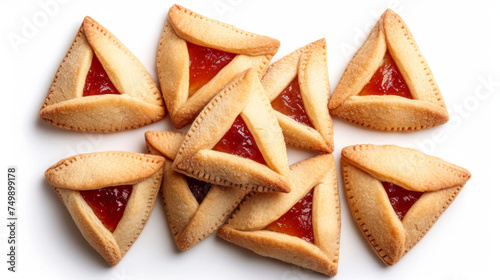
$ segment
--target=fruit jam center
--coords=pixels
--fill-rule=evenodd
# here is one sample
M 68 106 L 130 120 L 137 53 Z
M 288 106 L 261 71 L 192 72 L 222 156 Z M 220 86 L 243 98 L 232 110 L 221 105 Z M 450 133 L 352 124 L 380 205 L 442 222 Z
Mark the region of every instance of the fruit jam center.
M 274 109 L 282 113 L 303 124 L 308 126 L 313 127 L 306 113 L 304 103 L 301 95 L 300 90 L 299 82 L 297 76 L 283 91 L 271 104 Z
M 189 177 L 186 176 L 185 178 L 189 188 L 193 194 L 199 204 L 201 204 L 204 199 L 208 193 L 212 186 L 212 184 L 205 182 Z
M 132 190 L 132 185 L 126 185 L 124 186 L 116 186 L 103 188 L 94 190 L 80 191 L 81 194 L 84 199 L 91 208 L 95 214 L 102 222 L 106 228 L 112 232 L 115 230 L 117 225 L 122 217 Z
M 207 83 L 223 68 L 232 61 L 236 54 L 229 53 L 222 51 L 193 44 L 188 42 L 187 45 L 190 61 L 190 66 L 189 71 L 190 75 L 189 84 L 189 95 L 191 95 Z
M 269 225 L 266 229 L 269 230 L 282 233 L 289 235 L 298 237 L 313 244 L 314 244 L 314 235 L 312 223 L 312 210 L 313 196 L 314 188 L 310 191 L 301 199 L 286 213 L 277 220 Z
M 223 137 L 214 147 L 213 150 L 214 150 L 240 156 L 253 160 L 262 164 L 266 164 L 266 163 L 256 143 L 254 138 L 240 115 L 235 120 L 231 128 Z
M 98 58 L 94 55 L 92 59 L 91 67 L 88 72 L 83 90 L 83 97 L 88 96 L 108 94 L 120 94 L 120 93 L 113 84 L 109 78 Z
M 392 183 L 386 182 L 382 182 L 383 187 L 388 195 L 390 202 L 392 206 L 400 220 L 402 220 L 408 211 L 416 201 L 420 198 L 423 193 L 414 191 L 407 190 Z
M 386 52 L 382 64 L 375 73 L 372 77 L 368 84 L 364 87 L 360 94 L 361 95 L 395 95 L 407 98 L 412 99 L 412 96 L 409 89 L 394 61 L 388 52 Z

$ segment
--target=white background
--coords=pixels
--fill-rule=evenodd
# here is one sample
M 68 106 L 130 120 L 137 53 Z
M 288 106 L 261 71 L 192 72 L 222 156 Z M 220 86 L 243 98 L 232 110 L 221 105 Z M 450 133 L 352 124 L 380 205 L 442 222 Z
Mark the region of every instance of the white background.
M 158 42 L 172 1 L 61 1 L 47 9 L 44 4 L 52 1 L 2 1 L 0 5 L 1 64 L 1 153 L 0 234 L 0 279 L 178 279 L 327 279 L 323 275 L 260 256 L 226 242 L 212 235 L 188 252 L 180 253 L 174 243 L 160 200 L 156 204 L 150 220 L 140 236 L 121 262 L 112 268 L 86 243 L 65 208 L 44 178 L 43 171 L 62 158 L 79 153 L 113 150 L 145 152 L 144 133 L 149 130 L 174 130 L 169 118 L 139 129 L 106 135 L 66 131 L 47 124 L 38 118 L 38 112 L 58 66 L 70 45 L 85 15 L 90 15 L 116 35 L 139 59 L 157 82 L 155 61 Z M 372 250 L 354 223 L 345 199 L 342 182 L 339 182 L 342 208 L 342 223 L 339 272 L 335 279 L 499 279 L 498 273 L 492 269 L 499 264 L 499 202 L 498 163 L 500 138 L 497 129 L 500 118 L 500 84 L 499 3 L 494 1 L 402 1 L 338 1 L 334 3 L 315 1 L 283 1 L 209 0 L 205 1 L 176 1 L 190 9 L 249 31 L 274 37 L 281 41 L 281 47 L 274 60 L 312 41 L 323 37 L 327 39 L 330 82 L 333 90 L 354 52 L 361 44 L 381 13 L 389 6 L 400 14 L 410 28 L 435 76 L 451 115 L 449 124 L 413 133 L 390 133 L 368 130 L 334 118 L 335 157 L 338 165 L 341 149 L 345 146 L 364 143 L 385 144 L 389 143 L 415 148 L 468 168 L 473 176 L 464 189 L 427 235 L 395 267 L 385 267 Z M 18 166 L 17 210 L 18 220 L 18 273 L 7 272 L 7 233 L 6 174 L 9 165 Z M 290 163 L 312 155 L 298 150 L 289 150 Z

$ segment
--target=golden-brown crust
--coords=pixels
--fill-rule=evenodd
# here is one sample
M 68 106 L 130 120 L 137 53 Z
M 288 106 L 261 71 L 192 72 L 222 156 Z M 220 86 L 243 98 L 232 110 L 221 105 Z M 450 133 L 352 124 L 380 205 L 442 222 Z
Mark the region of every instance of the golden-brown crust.
M 162 107 L 163 103 L 161 94 L 155 83 L 145 68 L 140 62 L 112 33 L 90 17 L 86 17 L 83 22 L 83 29 L 88 41 L 97 57 L 103 66 L 110 79 L 121 94 L 136 98 L 150 104 Z
M 290 189 L 288 177 L 288 167 L 285 143 L 281 130 L 268 100 L 264 93 L 255 70 L 251 69 L 240 75 L 223 89 L 204 109 L 193 123 L 174 161 L 174 169 L 179 172 L 192 177 L 218 185 L 231 186 L 260 191 L 277 191 L 288 192 Z M 211 150 L 231 127 L 235 119 L 240 115 L 245 122 L 265 160 L 267 166 L 246 158 L 226 153 Z
M 369 128 L 386 131 L 411 131 L 429 128 L 446 122 L 448 114 L 446 110 L 436 105 L 426 101 L 412 100 L 403 97 L 393 96 L 353 96 L 341 104 L 340 110 L 334 109 L 334 114 L 339 117 L 356 124 Z
M 330 154 L 333 150 L 333 123 L 330 115 L 327 109 L 328 100 L 330 96 L 330 88 L 327 64 L 326 40 L 322 39 L 317 42 L 315 47 L 308 50 L 300 57 L 298 73 L 298 78 L 301 89 L 302 96 L 306 112 L 315 129 L 317 130 L 324 140 L 325 146 L 329 147 L 323 151 Z
M 337 266 L 328 257 L 325 253 L 316 246 L 299 238 L 266 230 L 250 231 L 241 231 L 229 227 L 223 226 L 218 232 L 218 236 L 230 242 L 253 251 L 258 254 L 267 257 L 271 257 L 279 260 L 322 273 L 329 276 L 334 276 L 337 272 Z
M 430 102 L 439 106 L 446 111 L 446 107 L 440 91 L 434 78 L 431 70 L 419 49 L 417 44 L 407 26 L 400 16 L 389 9 L 382 15 L 385 31 L 388 50 L 395 62 L 411 92 L 412 96 L 416 99 Z
M 226 240 L 265 256 L 271 257 L 332 276 L 337 274 L 340 230 L 340 209 L 335 164 L 332 154 L 325 154 L 296 163 L 290 167 L 291 175 L 292 190 L 289 194 L 277 193 L 254 193 L 245 199 L 225 225 L 219 230 L 218 235 Z M 284 214 L 313 188 L 315 188 L 313 196 L 313 226 L 315 243 L 312 244 L 300 238 L 266 230 L 266 227 Z
M 181 251 L 185 251 L 193 247 L 200 241 L 213 232 L 221 225 L 226 217 L 232 212 L 247 193 L 245 190 L 234 188 L 213 185 L 201 204 L 198 204 L 189 187 L 183 175 L 176 172 L 172 169 L 172 162 L 186 134 L 177 132 L 148 131 L 146 134 L 146 142 L 150 153 L 166 156 L 167 160 L 162 188 L 162 194 L 164 205 L 172 232 L 177 245 Z
M 464 185 L 470 179 L 471 173 L 466 169 L 445 161 L 443 159 L 425 154 L 417 150 L 408 148 L 404 148 L 394 145 L 357 145 L 345 147 L 342 151 L 343 158 L 351 164 L 363 170 L 379 180 L 390 182 L 412 191 L 424 192 L 429 191 L 433 191 L 460 185 Z
M 126 183 L 137 183 L 152 175 L 163 168 L 165 160 L 163 157 L 136 153 L 116 151 L 110 152 L 101 152 L 77 155 L 66 158 L 51 166 L 45 173 L 45 175 L 50 184 L 56 187 L 64 188 L 74 190 L 89 190 L 116 185 L 122 185 Z
M 293 187 L 289 193 L 252 193 L 243 201 L 238 209 L 228 221 L 226 225 L 241 230 L 250 231 L 264 228 L 287 212 L 292 207 L 314 187 L 322 181 L 329 169 L 334 167 L 333 156 L 329 154 L 318 156 L 296 163 L 290 167 L 290 181 Z
M 241 201 L 247 194 L 247 191 L 235 188 L 213 185 L 207 195 L 199 206 L 187 225 L 176 239 L 176 243 L 181 251 L 185 251 L 191 248 L 206 237 L 211 234 L 219 228 L 227 217 L 231 214 Z M 178 201 L 173 202 L 178 204 Z
M 369 128 L 387 131 L 411 131 L 429 128 L 446 123 L 449 118 L 442 96 L 430 70 L 407 26 L 397 14 L 388 9 L 381 17 L 364 43 L 356 53 L 348 65 L 328 104 L 331 114 L 342 118 L 353 123 Z M 384 56 L 387 51 L 390 53 L 402 75 L 411 93 L 413 100 L 394 96 L 358 96 L 360 92 L 369 81 L 382 62 Z
M 161 182 L 165 160 L 158 156 L 135 154 L 122 152 L 89 154 L 65 159 L 49 168 L 45 173 L 48 180 L 68 210 L 82 234 L 92 247 L 101 254 L 106 261 L 112 266 L 116 265 L 123 257 L 140 234 L 152 211 Z M 88 190 L 93 189 L 104 184 L 103 188 L 112 185 L 132 185 L 132 191 L 129 197 L 124 213 L 115 230 L 111 232 L 106 228 L 80 194 L 80 190 Z M 99 182 L 94 184 L 89 180 L 78 182 L 82 178 L 82 174 Z M 113 176 L 121 178 L 113 180 L 109 174 L 105 174 L 106 170 Z M 117 166 L 116 170 L 109 169 L 112 164 Z M 123 176 L 131 181 L 122 180 Z M 89 184 L 88 188 L 81 184 Z M 135 171 L 139 174 L 129 174 Z M 100 168 L 104 170 L 96 171 Z
M 285 115 L 276 111 L 277 117 L 285 137 L 286 143 L 293 146 L 328 153 L 333 152 L 333 124 L 327 108 L 328 99 L 330 95 L 330 90 L 326 57 L 326 43 L 325 39 L 320 39 L 293 52 L 271 65 L 262 79 L 263 86 L 271 101 L 278 97 L 282 91 L 286 88 L 295 77 L 298 77 L 302 99 L 303 100 L 306 113 L 314 128 L 304 125 Z
M 142 231 L 152 212 L 161 183 L 163 172 L 163 166 L 157 172 L 147 179 L 138 183 L 138 184 L 133 185 L 133 190 L 131 194 L 122 218 L 118 224 L 113 234 L 123 257 L 135 241 Z
M 40 110 L 40 117 L 46 122 L 64 129 L 93 132 L 112 132 L 136 128 L 158 121 L 165 117 L 165 109 L 161 94 L 150 76 L 144 67 L 139 61 L 113 34 L 89 17 L 86 17 L 65 57 L 61 63 L 44 102 Z M 95 54 L 103 66 L 110 79 L 121 94 L 111 97 L 106 95 L 87 97 L 82 97 L 86 77 L 94 54 Z
M 111 232 L 107 230 L 88 204 L 84 202 L 82 197 L 78 191 L 57 187 L 53 187 L 54 191 L 57 193 L 61 200 L 68 210 L 75 223 L 84 237 L 93 248 L 112 266 L 116 265 L 123 257 L 119 247 Z
M 173 161 L 186 135 L 186 133 L 170 131 L 147 131 L 145 134 L 145 139 L 148 151 L 150 154 L 162 156 L 168 160 Z
M 402 221 L 405 231 L 406 240 L 405 241 L 405 255 L 417 243 L 422 239 L 441 215 L 455 199 L 455 198 L 462 189 L 464 185 L 458 186 L 443 189 L 430 193 L 426 193 L 416 202 L 416 206 L 411 208 L 407 213 Z
M 169 9 L 168 16 L 169 20 L 178 36 L 186 40 L 195 44 L 221 50 L 227 52 L 254 56 L 259 55 L 274 55 L 277 51 L 280 45 L 279 41 L 275 39 L 241 30 L 231 25 L 212 19 L 203 16 L 185 8 L 179 5 L 174 5 Z
M 195 13 L 178 5 L 174 5 L 169 11 L 167 20 L 159 44 L 157 58 L 157 65 L 160 84 L 165 101 L 175 127 L 180 128 L 192 122 L 201 111 L 220 90 L 240 73 L 250 68 L 256 69 L 259 76 L 262 76 L 270 61 L 279 48 L 279 41 L 265 36 L 258 35 L 243 31 L 231 26 Z M 194 93 L 189 94 L 189 57 L 186 42 L 190 42 L 199 45 L 237 54 L 233 60 L 226 66 L 210 81 Z
M 380 258 L 388 265 L 396 263 L 401 258 L 404 251 L 404 246 L 405 240 L 404 229 L 390 203 L 386 203 L 387 195 L 380 182 L 365 172 L 349 164 L 342 157 L 342 169 L 344 180 L 345 192 L 353 217 L 369 243 Z M 363 199 L 367 197 L 372 199 Z
M 340 212 L 340 202 L 336 167 L 332 156 L 332 163 L 327 163 L 329 169 L 320 182 L 315 187 L 313 197 L 313 207 L 312 220 L 314 233 L 315 245 L 323 251 L 333 263 L 336 272 L 337 271 L 339 258 L 340 234 L 341 227 Z
M 44 121 L 58 127 L 65 129 L 88 132 L 103 132 L 107 133 L 133 129 L 150 124 L 164 117 L 165 111 L 160 107 L 140 101 L 134 99 L 129 97 L 114 95 L 103 95 L 101 96 L 92 96 L 76 98 L 48 106 L 41 111 L 40 116 Z
M 80 93 L 83 89 L 86 76 L 90 67 L 93 55 L 92 47 L 89 44 L 83 31 L 83 23 L 76 35 L 66 55 L 57 70 L 52 83 L 41 108 L 40 113 L 48 106 L 64 101 L 76 98 L 81 95 Z
M 337 86 L 332 95 L 328 105 L 329 109 L 332 110 L 336 108 L 351 97 L 359 93 L 370 80 L 373 75 L 382 62 L 384 56 L 387 48 L 382 21 L 381 18 L 375 25 L 371 31 L 363 44 L 357 51 L 347 66 Z
M 329 147 L 325 142 L 325 139 L 319 134 L 317 130 L 308 126 L 304 125 L 285 115 L 280 112 L 275 111 L 276 117 L 283 131 L 283 134 L 287 145 L 315 151 L 322 153 L 326 153 L 333 148 Z
M 346 195 L 352 214 L 365 237 L 376 253 L 386 265 L 394 265 L 423 237 L 453 200 L 466 182 L 470 177 L 470 173 L 462 168 L 435 157 L 423 154 L 415 150 L 389 145 L 382 146 L 370 145 L 357 145 L 345 148 L 342 152 L 342 170 Z M 409 210 L 401 221 L 396 214 L 390 202 L 387 194 L 381 182 L 393 182 L 404 188 L 415 191 L 426 191 Z

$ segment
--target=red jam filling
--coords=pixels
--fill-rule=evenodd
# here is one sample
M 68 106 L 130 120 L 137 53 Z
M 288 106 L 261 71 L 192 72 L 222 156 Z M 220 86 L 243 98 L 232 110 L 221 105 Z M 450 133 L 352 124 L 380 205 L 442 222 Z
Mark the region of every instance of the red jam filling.
M 313 127 L 306 113 L 304 103 L 301 94 L 299 84 L 297 76 L 283 91 L 276 99 L 272 101 L 271 105 L 275 110 L 280 112 L 305 125 Z
M 204 199 L 208 193 L 212 186 L 212 184 L 205 182 L 189 177 L 185 177 L 187 183 L 189 188 L 193 194 L 199 204 L 201 204 Z
M 313 196 L 314 188 L 310 191 L 301 199 L 286 213 L 277 220 L 269 225 L 266 229 L 269 230 L 282 233 L 289 235 L 298 237 L 304 240 L 314 244 L 314 235 L 312 223 L 312 210 Z
M 244 157 L 253 160 L 262 164 L 266 164 L 266 163 L 256 143 L 254 138 L 240 115 L 235 120 L 232 126 L 229 130 L 222 138 L 213 148 L 214 150 Z
M 88 72 L 83 90 L 83 97 L 88 96 L 108 94 L 120 94 L 120 93 L 113 84 L 109 78 L 98 58 L 94 54 L 92 61 L 91 66 Z
M 226 52 L 193 44 L 188 42 L 187 46 L 190 59 L 190 66 L 189 71 L 190 75 L 189 86 L 189 95 L 191 95 L 207 83 L 223 68 L 232 61 L 236 54 Z
M 386 52 L 382 64 L 374 74 L 371 79 L 361 92 L 360 95 L 395 95 L 407 98 L 412 99 L 412 96 L 408 87 L 394 61 L 389 53 L 390 52 Z
M 382 182 L 383 187 L 388 195 L 390 202 L 392 206 L 401 221 L 405 215 L 415 202 L 420 198 L 423 193 L 414 191 L 407 190 L 392 183 L 386 182 Z
M 81 195 L 91 208 L 95 214 L 102 222 L 106 228 L 112 232 L 115 230 L 117 225 L 122 217 L 132 190 L 132 185 L 126 185 L 124 186 L 113 186 L 94 190 L 80 191 Z

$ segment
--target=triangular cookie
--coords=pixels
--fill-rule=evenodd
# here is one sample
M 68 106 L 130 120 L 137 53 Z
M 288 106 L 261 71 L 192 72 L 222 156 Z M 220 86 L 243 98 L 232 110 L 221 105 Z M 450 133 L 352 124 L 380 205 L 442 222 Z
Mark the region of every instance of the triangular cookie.
M 424 236 L 454 199 L 471 176 L 467 170 L 438 158 L 424 154 L 416 150 L 390 145 L 355 145 L 342 149 L 342 169 L 344 180 L 346 196 L 354 218 L 373 249 L 386 265 L 394 265 Z
M 389 131 L 410 131 L 428 128 L 443 124 L 450 119 L 440 91 L 430 69 L 407 26 L 399 16 L 389 9 L 380 18 L 364 43 L 356 53 L 348 65 L 328 104 L 331 114 L 368 128 Z
M 238 76 L 219 93 L 203 110 L 196 118 L 178 152 L 173 164 L 174 170 L 197 179 L 219 185 L 238 187 L 258 191 L 275 191 L 286 192 L 290 191 L 288 176 L 289 170 L 285 143 L 282 132 L 269 101 L 265 94 L 256 71 L 250 69 Z
M 58 69 L 45 100 L 39 112 L 41 118 L 46 122 L 65 129 L 93 132 L 113 132 L 136 128 L 161 120 L 166 115 L 162 96 L 155 83 L 139 60 L 110 32 L 90 17 L 85 18 L 70 48 Z
M 192 122 L 201 111 L 220 90 L 240 73 L 250 68 L 256 69 L 259 76 L 263 75 L 271 59 L 277 51 L 280 44 L 278 40 L 244 31 L 230 25 L 205 17 L 178 5 L 174 5 L 169 9 L 167 21 L 159 45 L 157 59 L 157 66 L 161 89 L 175 128 L 180 128 Z
M 218 235 L 224 239 L 235 244 L 253 251 L 261 255 L 274 258 L 319 272 L 333 277 L 337 272 L 339 253 L 340 227 L 340 208 L 335 163 L 332 154 L 325 154 L 296 163 L 290 167 L 290 179 L 293 187 L 290 193 L 253 193 L 245 199 L 225 225 L 220 228 Z
M 159 155 L 166 158 L 165 170 L 161 192 L 170 227 L 177 245 L 181 251 L 185 251 L 191 248 L 206 237 L 216 230 L 241 201 L 248 192 L 242 189 L 212 185 L 192 178 L 188 178 L 176 172 L 172 168 L 172 163 L 178 150 L 184 139 L 186 134 L 177 132 L 148 131 L 145 135 L 148 151 L 152 154 Z
M 301 48 L 286 56 L 270 66 L 262 80 L 262 84 L 271 101 L 271 105 L 275 110 L 287 144 L 297 147 L 328 153 L 333 152 L 333 123 L 327 107 L 330 91 L 327 63 L 325 39 L 321 39 Z
M 45 172 L 45 176 L 67 208 L 82 234 L 92 247 L 101 254 L 106 261 L 112 266 L 116 265 L 130 248 L 140 234 L 152 211 L 161 182 L 165 160 L 164 158 L 157 156 L 115 151 L 76 155 L 62 160 L 52 166 Z

